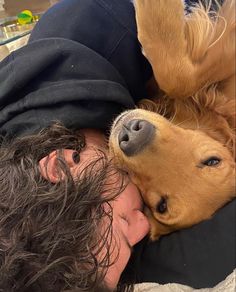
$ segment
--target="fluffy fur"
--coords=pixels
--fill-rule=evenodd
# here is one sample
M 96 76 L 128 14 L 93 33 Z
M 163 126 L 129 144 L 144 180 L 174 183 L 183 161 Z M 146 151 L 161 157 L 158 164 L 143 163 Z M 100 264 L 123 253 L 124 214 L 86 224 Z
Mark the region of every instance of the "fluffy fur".
M 116 164 L 130 173 L 132 179 L 140 189 L 147 207 L 147 213 L 150 219 L 151 227 L 151 238 L 155 239 L 174 230 L 187 227 L 211 217 L 214 212 L 235 196 L 235 34 L 235 0 L 225 0 L 222 7 L 218 7 L 217 12 L 210 10 L 211 3 L 206 7 L 200 3 L 192 8 L 192 14 L 184 15 L 184 9 L 182 0 L 136 0 L 135 5 L 138 30 L 138 36 L 146 56 L 153 68 L 154 76 L 159 88 L 152 81 L 150 92 L 155 93 L 152 100 L 143 100 L 140 106 L 142 109 L 126 112 L 115 121 L 111 132 L 110 141 L 111 154 Z M 119 146 L 118 136 L 123 125 L 133 119 L 141 119 L 151 122 L 156 128 L 155 138 L 141 151 L 131 157 L 126 156 Z M 165 212 L 160 212 L 160 205 L 164 203 L 167 207 Z

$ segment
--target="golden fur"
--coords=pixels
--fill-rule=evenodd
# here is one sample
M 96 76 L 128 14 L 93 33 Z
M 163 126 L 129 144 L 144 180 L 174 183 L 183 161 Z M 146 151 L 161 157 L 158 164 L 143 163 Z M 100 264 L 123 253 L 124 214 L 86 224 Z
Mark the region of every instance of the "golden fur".
M 151 225 L 151 238 L 155 239 L 174 230 L 187 227 L 211 217 L 214 212 L 235 196 L 235 33 L 235 0 L 226 0 L 218 12 L 210 12 L 210 4 L 206 8 L 201 4 L 194 7 L 192 13 L 184 16 L 183 0 L 136 0 L 135 5 L 138 30 L 138 36 L 146 56 L 152 66 L 155 78 L 160 89 L 159 93 L 155 90 L 153 101 L 147 100 L 142 101 L 140 107 L 148 110 L 138 109 L 124 113 L 115 121 L 111 132 L 110 141 L 111 154 L 114 158 L 115 163 L 130 174 L 131 178 L 141 190 L 144 200 L 148 208 L 147 212 Z M 119 147 L 117 138 L 123 122 L 133 119 L 142 119 L 151 122 L 156 128 L 155 138 L 140 152 L 133 156 L 126 156 Z M 167 205 L 167 210 L 162 215 L 157 209 L 158 203 L 165 198 Z M 212 157 L 220 158 L 220 162 L 216 165 L 207 166 L 203 162 Z

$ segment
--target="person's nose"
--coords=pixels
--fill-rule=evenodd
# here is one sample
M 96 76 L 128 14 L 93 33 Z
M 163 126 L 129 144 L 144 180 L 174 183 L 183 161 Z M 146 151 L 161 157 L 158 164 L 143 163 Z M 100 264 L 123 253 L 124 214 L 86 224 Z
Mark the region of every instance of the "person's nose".
M 133 216 L 132 215 L 133 224 L 131 224 L 132 228 L 132 230 L 130 230 L 129 242 L 131 246 L 133 246 L 143 239 L 148 233 L 150 229 L 150 225 L 146 216 L 139 210 L 135 210 Z
M 146 145 L 148 145 L 154 136 L 155 132 L 155 127 L 149 122 L 145 120 L 135 119 L 133 119 L 123 124 L 119 134 L 118 136 L 118 140 L 119 146 L 123 153 L 127 156 L 131 156 L 136 154 L 140 151 L 144 149 Z

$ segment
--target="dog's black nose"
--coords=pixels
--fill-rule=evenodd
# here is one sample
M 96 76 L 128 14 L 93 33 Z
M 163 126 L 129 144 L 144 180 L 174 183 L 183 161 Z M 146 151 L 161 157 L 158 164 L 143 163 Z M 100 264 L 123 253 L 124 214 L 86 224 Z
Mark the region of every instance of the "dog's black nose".
M 147 121 L 143 120 L 135 119 L 121 125 L 123 126 L 118 136 L 118 140 L 120 148 L 126 156 L 131 156 L 136 154 L 144 148 L 151 140 L 154 136 L 155 132 L 155 128 L 152 124 Z

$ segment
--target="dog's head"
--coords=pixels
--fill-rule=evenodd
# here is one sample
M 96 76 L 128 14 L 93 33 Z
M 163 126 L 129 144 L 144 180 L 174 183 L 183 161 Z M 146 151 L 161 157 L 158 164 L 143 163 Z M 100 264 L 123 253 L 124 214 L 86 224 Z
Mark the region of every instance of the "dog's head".
M 151 239 L 156 239 L 161 235 L 172 231 L 190 226 L 208 218 L 235 195 L 235 163 L 231 153 L 224 145 L 199 130 L 187 130 L 172 124 L 162 116 L 145 110 L 137 109 L 122 113 L 114 122 L 110 137 L 110 151 L 116 165 L 129 173 L 132 180 L 140 189 L 147 208 L 146 213 L 150 219 L 151 229 Z

